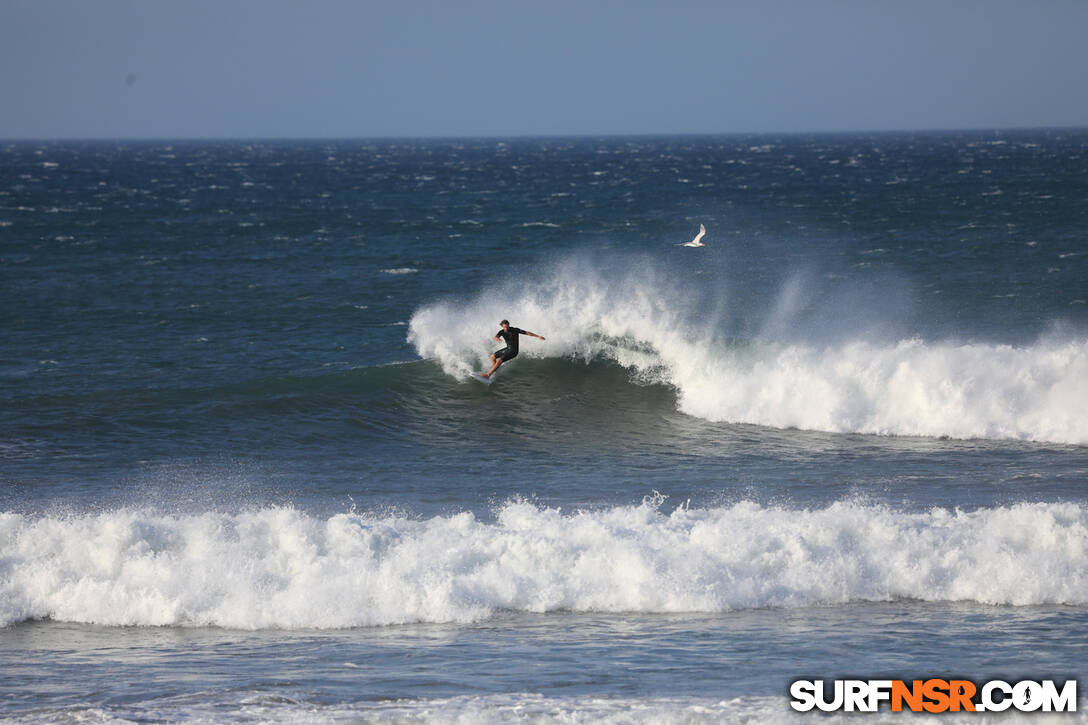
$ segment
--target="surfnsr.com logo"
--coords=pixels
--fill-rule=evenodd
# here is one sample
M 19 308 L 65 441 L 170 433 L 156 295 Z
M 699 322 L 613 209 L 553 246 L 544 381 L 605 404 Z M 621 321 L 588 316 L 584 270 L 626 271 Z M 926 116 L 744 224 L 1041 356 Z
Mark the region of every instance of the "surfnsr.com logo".
M 790 686 L 791 706 L 795 711 L 808 712 L 815 708 L 821 711 L 876 712 L 885 704 L 894 712 L 905 710 L 931 713 L 954 712 L 1000 712 L 1012 709 L 1022 712 L 1076 712 L 1077 680 L 1068 680 L 1060 687 L 1052 680 L 1024 680 L 1012 684 L 998 679 L 978 685 L 968 680 L 926 679 L 924 680 L 835 680 L 829 689 L 823 680 L 796 680 Z

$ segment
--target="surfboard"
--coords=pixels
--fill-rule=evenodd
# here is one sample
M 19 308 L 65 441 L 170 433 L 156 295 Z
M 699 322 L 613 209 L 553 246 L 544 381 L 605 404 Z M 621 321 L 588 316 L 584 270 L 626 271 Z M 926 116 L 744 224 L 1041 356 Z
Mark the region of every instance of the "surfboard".
M 475 372 L 470 374 L 471 378 L 477 381 L 486 385 L 490 385 L 494 381 L 494 377 L 488 378 L 483 377 L 481 374 Z

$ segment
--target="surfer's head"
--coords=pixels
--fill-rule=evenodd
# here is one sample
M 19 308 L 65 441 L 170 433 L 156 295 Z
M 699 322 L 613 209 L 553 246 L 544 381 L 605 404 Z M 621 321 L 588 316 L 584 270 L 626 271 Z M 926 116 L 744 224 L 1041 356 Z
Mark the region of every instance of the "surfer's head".
M 500 322 L 500 326 L 504 328 L 508 327 L 510 323 L 509 322 L 508 320 L 504 319 Z

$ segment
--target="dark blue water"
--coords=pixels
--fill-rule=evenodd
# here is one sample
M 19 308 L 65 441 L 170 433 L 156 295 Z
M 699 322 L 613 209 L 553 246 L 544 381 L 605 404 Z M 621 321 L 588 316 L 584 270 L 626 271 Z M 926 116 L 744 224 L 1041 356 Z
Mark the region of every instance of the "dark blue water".
M 21 719 L 418 720 L 785 718 L 788 682 L 800 677 L 872 676 L 1079 677 L 1088 605 L 1088 131 L 1056 130 L 991 133 L 363 142 L 16 143 L 0 146 L 0 599 L 0 713 Z M 500 318 L 548 338 L 522 338 L 521 353 L 486 387 L 467 378 L 485 365 Z M 705 225 L 704 248 L 683 247 Z

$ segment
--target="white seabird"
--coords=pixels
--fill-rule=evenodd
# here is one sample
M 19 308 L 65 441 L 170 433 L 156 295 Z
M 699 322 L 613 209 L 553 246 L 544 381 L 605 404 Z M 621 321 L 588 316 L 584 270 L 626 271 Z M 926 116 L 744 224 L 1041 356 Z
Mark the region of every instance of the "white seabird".
M 691 247 L 703 247 L 706 245 L 701 241 L 706 233 L 705 225 L 700 224 L 699 231 L 692 241 L 680 245 L 680 246 Z

